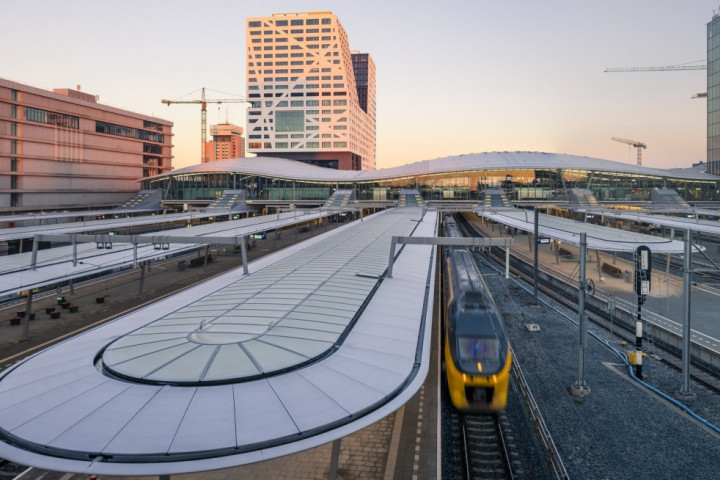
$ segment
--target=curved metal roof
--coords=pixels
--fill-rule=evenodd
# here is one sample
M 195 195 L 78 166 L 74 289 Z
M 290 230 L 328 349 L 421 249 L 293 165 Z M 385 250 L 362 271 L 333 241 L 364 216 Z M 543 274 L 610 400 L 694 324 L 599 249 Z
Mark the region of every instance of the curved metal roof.
M 242 282 L 242 270 L 234 270 L 53 346 L 8 369 L 0 374 L 0 457 L 57 471 L 110 475 L 164 475 L 230 467 L 272 458 L 321 445 L 368 426 L 400 407 L 420 389 L 428 370 L 433 307 L 432 288 L 434 281 L 433 245 L 408 245 L 397 255 L 394 278 L 384 278 L 392 235 L 400 233 L 423 237 L 436 235 L 437 213 L 408 208 L 384 212 L 336 229 L 252 262 L 251 270 L 261 276 L 282 264 L 295 268 L 308 251 L 335 245 L 353 236 L 365 237 L 370 242 L 359 252 L 339 252 L 346 260 L 343 273 L 376 284 L 376 289 L 348 329 L 347 336 L 328 354 L 310 363 L 299 362 L 276 375 L 229 384 L 180 386 L 161 381 L 155 385 L 105 376 L 99 363 L 101 350 L 113 342 L 175 312 L 181 312 L 195 304 L 208 313 L 232 296 Z M 337 309 L 319 298 L 317 306 L 304 305 L 295 320 L 294 335 L 287 324 L 284 347 L 294 351 L 308 332 L 331 330 Z M 335 290 L 335 297 L 346 296 L 347 288 L 317 275 L 311 282 Z M 218 358 L 217 366 L 225 370 L 242 369 L 246 365 Z M 287 279 L 287 270 L 275 271 L 277 282 Z M 293 293 L 278 287 L 276 295 L 288 297 Z M 309 266 L 324 268 L 324 261 L 315 261 Z M 166 347 L 156 341 L 157 353 Z M 195 320 L 205 313 L 194 313 Z
M 720 181 L 720 177 L 693 169 L 662 169 L 639 166 L 591 157 L 541 152 L 489 152 L 468 154 L 434 159 L 380 170 L 343 171 L 319 167 L 292 160 L 270 157 L 246 157 L 199 164 L 175 170 L 165 174 L 148 178 L 153 179 L 180 175 L 210 173 L 243 173 L 291 180 L 327 182 L 367 182 L 412 176 L 481 170 L 534 169 L 560 169 L 606 171 L 629 174 L 668 177 L 692 180 L 703 180 Z

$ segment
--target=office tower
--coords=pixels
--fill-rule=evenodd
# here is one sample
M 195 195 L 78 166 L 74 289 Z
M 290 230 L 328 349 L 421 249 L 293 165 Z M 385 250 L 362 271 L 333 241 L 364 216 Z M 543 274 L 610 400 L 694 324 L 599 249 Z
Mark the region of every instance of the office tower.
M 720 175 L 720 13 L 714 15 L 712 19 L 707 25 L 707 173 Z
M 206 148 L 205 161 L 214 161 L 227 159 L 245 157 L 245 149 L 243 133 L 243 128 L 234 124 L 225 123 L 211 126 L 210 132 L 214 139 L 206 143 Z
M 346 32 L 334 14 L 330 12 L 272 14 L 273 16 L 247 18 L 247 96 L 251 104 L 248 114 L 248 151 L 258 155 L 288 158 L 320 166 L 345 170 L 375 169 L 375 66 L 369 54 L 351 54 Z

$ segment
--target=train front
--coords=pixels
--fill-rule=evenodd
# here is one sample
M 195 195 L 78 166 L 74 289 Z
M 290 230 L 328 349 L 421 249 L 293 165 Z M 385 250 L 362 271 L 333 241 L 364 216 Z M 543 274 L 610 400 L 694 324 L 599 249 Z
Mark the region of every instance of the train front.
M 450 395 L 453 405 L 460 410 L 478 412 L 495 412 L 503 410 L 506 406 L 511 362 L 511 354 L 508 341 L 503 328 L 501 319 L 487 293 L 469 291 L 453 301 L 451 308 L 451 323 L 445 347 L 446 360 L 450 356 L 452 362 L 446 362 L 446 370 Z

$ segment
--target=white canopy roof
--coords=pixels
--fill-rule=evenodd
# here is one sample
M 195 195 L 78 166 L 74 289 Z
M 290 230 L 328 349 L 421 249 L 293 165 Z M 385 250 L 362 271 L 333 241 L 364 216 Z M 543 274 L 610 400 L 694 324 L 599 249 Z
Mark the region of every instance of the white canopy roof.
M 22 362 L 0 376 L 0 441 L 0 456 L 24 464 L 61 471 L 109 475 L 152 475 L 181 473 L 229 467 L 276 457 L 324 444 L 372 424 L 401 406 L 420 388 L 428 369 L 433 306 L 425 288 L 434 282 L 433 246 L 408 244 L 397 257 L 393 279 L 382 279 L 392 235 L 435 236 L 438 215 L 415 208 L 393 210 L 347 225 L 252 263 L 250 277 L 243 277 L 240 268 L 54 346 Z M 261 359 L 260 368 L 271 367 L 266 376 L 234 380 L 220 385 L 168 386 L 174 374 L 168 371 L 153 384 L 119 380 L 104 374 L 96 363 L 106 346 L 119 347 L 123 339 L 149 328 L 166 328 L 155 321 L 183 313 L 196 320 L 224 308 L 252 320 L 258 316 L 242 309 L 232 297 L 252 281 L 256 274 L 264 285 L 274 274 L 277 288 L 266 290 L 289 308 L 276 332 L 269 332 L 259 341 L 296 356 L 296 360 L 284 363 L 285 371 L 272 374 L 275 367 Z M 378 287 L 366 305 L 356 305 L 354 295 L 347 296 L 354 310 L 337 314 L 348 285 L 337 284 L 340 277 L 352 282 L 353 277 L 362 282 L 361 292 L 374 283 Z M 227 380 L 239 377 L 247 363 L 234 361 L 232 356 L 218 351 L 216 361 L 198 364 Z M 335 300 L 329 304 L 297 290 L 280 288 L 280 282 L 291 279 L 290 271 L 299 271 L 297 280 Z M 135 352 L 136 364 L 156 365 L 151 354 L 140 352 L 148 343 L 122 346 Z M 334 345 L 323 355 L 306 351 L 307 342 L 323 342 Z M 274 313 L 273 299 L 256 303 L 256 312 Z M 342 245 L 358 237 L 365 239 L 365 248 Z M 346 263 L 333 266 L 325 263 L 331 252 Z M 297 294 L 307 299 L 294 307 L 284 302 Z M 178 363 L 170 369 L 189 378 Z M 155 344 L 156 353 L 167 347 L 161 340 Z M 323 331 L 324 339 L 307 338 Z M 312 261 L 313 252 L 321 256 Z M 326 269 L 337 272 L 328 276 Z
M 77 246 L 78 264 L 73 266 L 73 246 L 65 246 L 38 251 L 37 269 L 31 270 L 31 252 L 5 256 L 0 264 L 0 298 L 22 291 L 106 271 L 131 266 L 135 260 L 133 246 L 128 244 L 113 244 L 113 249 L 97 249 L 95 243 L 82 243 Z M 201 225 L 188 228 L 178 228 L 145 234 L 167 237 L 169 242 L 168 250 L 157 250 L 151 244 L 139 245 L 137 249 L 137 262 L 143 261 L 180 253 L 198 247 L 193 245 L 172 243 L 172 236 L 223 237 L 237 237 L 279 228 L 296 223 L 309 221 L 329 215 L 328 211 L 297 211 Z
M 580 233 L 586 233 L 587 248 L 604 251 L 619 252 L 631 252 L 636 250 L 638 246 L 643 245 L 648 246 L 653 253 L 684 253 L 684 244 L 679 241 L 648 235 L 561 218 L 545 214 L 539 214 L 538 232 L 541 236 L 559 240 L 574 245 L 580 245 Z M 502 224 L 525 231 L 534 232 L 534 211 L 518 209 L 514 211 L 505 210 L 501 212 L 477 211 L 479 215 Z

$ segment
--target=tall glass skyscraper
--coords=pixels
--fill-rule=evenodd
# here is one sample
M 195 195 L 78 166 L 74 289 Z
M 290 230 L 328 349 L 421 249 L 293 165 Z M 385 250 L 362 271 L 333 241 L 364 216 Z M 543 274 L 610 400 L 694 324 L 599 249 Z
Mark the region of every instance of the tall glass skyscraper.
M 288 158 L 320 166 L 345 170 L 375 169 L 375 66 L 369 54 L 351 53 L 345 30 L 332 12 L 274 14 L 268 17 L 247 18 L 247 97 L 251 104 L 248 114 L 248 151 L 257 155 Z
M 707 25 L 707 142 L 707 172 L 711 174 L 720 175 L 720 14 L 715 14 L 712 19 Z

